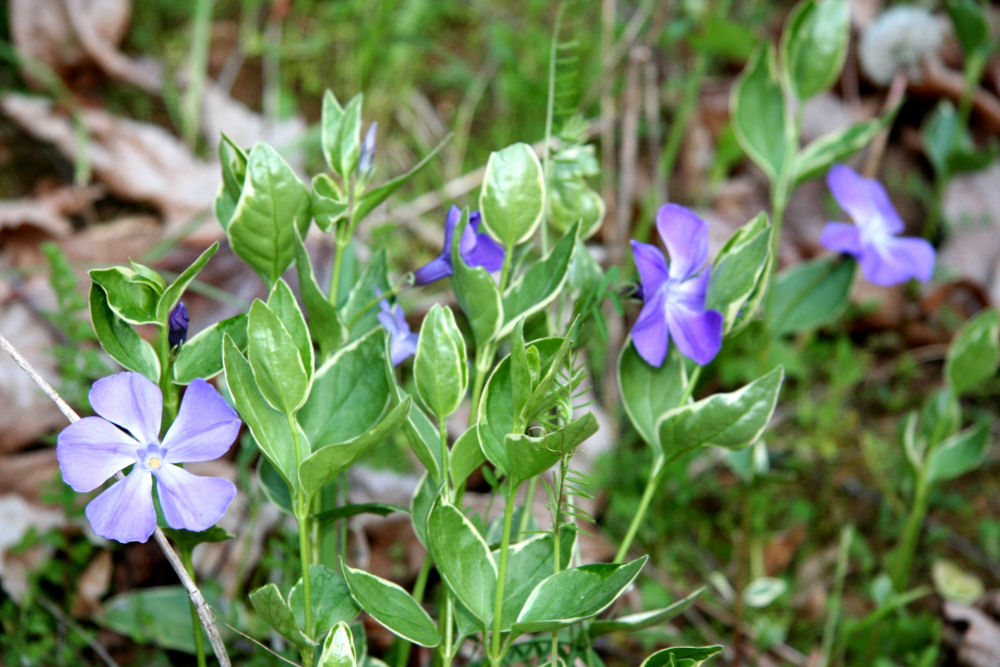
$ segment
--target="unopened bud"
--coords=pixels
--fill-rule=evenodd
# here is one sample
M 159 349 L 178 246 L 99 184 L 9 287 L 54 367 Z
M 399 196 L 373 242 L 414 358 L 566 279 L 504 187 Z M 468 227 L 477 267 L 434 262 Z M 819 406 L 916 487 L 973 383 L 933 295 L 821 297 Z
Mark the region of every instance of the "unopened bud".
M 185 342 L 187 337 L 189 321 L 189 316 L 184 302 L 178 302 L 168 317 L 168 341 L 171 348 L 178 346 Z
M 358 175 L 365 176 L 372 170 L 376 147 L 377 132 L 377 122 L 372 122 L 369 127 L 365 135 L 362 146 L 358 164 Z

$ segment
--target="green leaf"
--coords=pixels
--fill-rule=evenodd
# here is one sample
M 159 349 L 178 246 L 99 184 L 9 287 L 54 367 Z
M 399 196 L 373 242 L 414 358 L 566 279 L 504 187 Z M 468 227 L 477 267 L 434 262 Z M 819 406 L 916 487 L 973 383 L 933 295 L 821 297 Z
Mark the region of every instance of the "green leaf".
M 418 163 L 407 172 L 390 180 L 382 185 L 367 192 L 357 199 L 354 217 L 356 221 L 363 220 L 367 215 L 425 167 L 444 146 L 450 138 L 449 134 Z
M 985 168 L 994 160 L 997 152 L 995 142 L 982 150 L 977 150 L 967 126 L 963 122 L 953 104 L 947 99 L 940 101 L 921 128 L 921 139 L 926 154 L 938 178 L 946 179 L 960 173 L 976 171 Z
M 546 532 L 510 546 L 504 592 L 501 629 L 505 631 L 510 629 L 521 611 L 530 594 L 541 581 L 554 573 L 554 540 L 552 532 Z M 574 526 L 568 524 L 561 527 L 560 540 L 560 562 L 562 567 L 569 563 L 575 547 L 577 534 Z M 499 559 L 499 551 L 495 551 L 493 559 Z
M 89 274 L 93 282 L 105 291 L 107 304 L 119 318 L 131 324 L 160 324 L 166 320 L 157 318 L 157 302 L 159 294 L 149 281 L 132 269 L 121 267 L 112 267 L 105 269 L 91 269 Z
M 177 305 L 186 289 L 219 248 L 219 242 L 215 242 L 210 246 L 170 284 L 159 298 L 156 309 L 157 321 L 165 323 L 173 308 Z
M 311 207 L 311 213 L 317 224 L 323 231 L 329 233 L 333 231 L 338 223 L 347 218 L 350 203 L 344 194 L 330 176 L 326 174 L 318 174 L 313 179 L 310 199 Z
M 162 294 L 167 286 L 162 276 L 157 272 L 151 268 L 135 261 L 130 258 L 129 263 L 135 274 L 133 279 L 149 286 L 157 294 Z
M 891 122 L 895 115 L 896 109 L 880 117 L 857 123 L 828 133 L 813 140 L 794 156 L 792 168 L 792 180 L 795 185 L 826 173 L 833 164 L 844 160 L 863 148 L 885 127 Z
M 742 596 L 745 603 L 752 608 L 763 608 L 768 606 L 782 595 L 784 594 L 788 587 L 786 582 L 781 579 L 770 577 L 760 577 L 751 582 L 744 590 Z
M 347 442 L 364 434 L 381 418 L 396 397 L 391 377 L 392 369 L 386 354 L 386 336 L 384 330 L 378 329 L 340 350 L 317 370 L 309 397 L 298 413 L 298 419 L 315 451 L 328 444 Z
M 839 77 L 845 59 L 850 30 L 849 0 L 804 0 L 795 7 L 786 23 L 781 43 L 782 57 L 785 77 L 792 91 L 803 101 L 830 87 Z
M 219 156 L 222 173 L 222 182 L 217 193 L 215 201 L 215 213 L 223 229 L 226 230 L 234 212 L 245 182 L 247 159 L 246 153 L 227 136 L 223 133 L 219 145 Z
M 608 563 L 598 563 L 564 570 L 549 576 L 537 585 L 529 596 L 512 630 L 514 634 L 554 631 L 598 614 L 615 601 L 636 578 L 648 558 L 644 556 L 631 562 L 622 564 Z
M 659 448 L 659 443 L 656 422 L 665 412 L 678 406 L 685 392 L 686 383 L 683 359 L 677 354 L 669 354 L 662 365 L 658 368 L 651 365 L 640 356 L 631 342 L 623 348 L 619 358 L 618 371 L 619 386 L 625 411 L 636 430 L 644 441 L 655 448 Z
M 410 411 L 407 419 L 403 426 L 412 450 L 437 484 L 441 482 L 442 463 L 441 458 L 440 435 L 438 429 L 431 421 L 419 406 L 417 401 L 412 401 Z M 400 389 L 396 389 L 399 400 L 403 400 L 403 396 L 409 396 Z
M 263 302 L 256 300 L 251 305 L 248 322 L 248 356 L 258 388 L 269 404 L 286 415 L 293 415 L 302 406 L 309 394 L 310 379 L 302 363 L 298 349 L 289 331 L 275 313 Z
M 640 667 L 696 667 L 711 658 L 721 653 L 724 648 L 720 645 L 702 647 L 671 647 L 656 652 L 643 661 Z
M 207 543 L 216 543 L 225 541 L 236 537 L 219 526 L 213 526 L 205 530 L 198 532 L 180 529 L 166 527 L 162 529 L 167 536 L 178 548 L 189 550 L 200 544 Z
M 317 283 L 310 258 L 303 242 L 297 233 L 295 249 L 295 261 L 300 291 L 309 321 L 310 330 L 318 345 L 322 359 L 326 359 L 347 340 L 348 333 L 337 309 L 327 298 Z
M 338 171 L 339 158 L 338 141 L 339 130 L 344 114 L 344 110 L 337 99 L 333 92 L 328 89 L 324 93 L 322 102 L 321 123 L 321 145 L 324 158 L 329 168 L 333 171 Z
M 540 437 L 534 437 L 522 434 L 508 434 L 504 444 L 507 451 L 508 473 L 510 483 L 516 485 L 542 473 L 568 454 L 598 430 L 599 426 L 592 412 L 574 420 L 557 430 Z
M 413 643 L 432 648 L 438 645 L 439 639 L 437 628 L 434 622 L 423 608 L 403 589 L 398 585 L 361 570 L 342 565 L 344 575 L 352 595 L 359 606 L 377 622 L 398 636 Z
M 784 162 L 796 148 L 790 145 L 785 133 L 787 122 L 784 96 L 775 71 L 773 48 L 769 45 L 758 49 L 745 67 L 733 89 L 730 102 L 732 125 L 738 141 L 749 156 L 768 176 L 772 183 L 776 180 Z
M 495 338 L 503 338 L 512 332 L 518 321 L 540 311 L 555 299 L 565 284 L 576 245 L 579 228 L 578 223 L 564 236 L 558 241 L 547 256 L 534 264 L 521 276 L 507 288 L 503 295 L 503 326 Z
M 975 0 L 946 0 L 945 5 L 966 59 L 981 54 L 985 56 L 996 47 L 996 38 L 990 36 L 990 27 L 983 5 Z
M 977 468 L 985 458 L 990 444 L 990 427 L 986 424 L 979 424 L 956 434 L 931 451 L 926 463 L 926 472 L 930 483 L 949 481 Z
M 425 473 L 418 484 L 413 495 L 410 508 L 411 520 L 415 533 L 422 544 L 427 547 L 428 543 L 427 530 L 428 518 L 442 485 L 432 480 L 429 475 Z
M 138 333 L 127 323 L 116 315 L 108 304 L 106 292 L 97 283 L 93 283 L 90 292 L 90 314 L 95 333 L 100 344 L 109 355 L 129 370 L 141 373 L 155 383 L 159 382 L 160 366 L 155 352 L 150 344 L 140 337 Z
M 634 633 L 638 630 L 666 623 L 690 608 L 705 589 L 704 587 L 698 589 L 686 597 L 660 609 L 645 611 L 613 619 L 599 620 L 592 622 L 589 627 L 589 633 L 591 637 L 595 637 L 613 632 L 619 632 Z
M 309 191 L 290 167 L 273 148 L 263 143 L 257 143 L 250 152 L 247 165 L 246 181 L 226 231 L 233 251 L 256 271 L 270 287 L 290 265 L 295 251 L 295 230 L 304 237 L 310 223 L 309 206 Z
M 450 452 L 450 469 L 453 485 L 457 487 L 463 483 L 468 477 L 473 472 L 484 462 L 485 458 L 479 444 L 478 429 L 474 424 L 460 436 L 453 445 Z
M 259 460 L 257 467 L 257 474 L 261 487 L 264 491 L 267 498 L 272 504 L 291 515 L 295 515 L 290 487 L 288 483 L 266 455 Z
M 706 308 L 719 311 L 724 315 L 726 331 L 731 331 L 739 319 L 752 317 L 752 312 L 746 312 L 746 304 L 761 287 L 760 283 L 766 274 L 766 270 L 771 260 L 771 235 L 773 230 L 768 223 L 766 214 L 761 213 L 737 231 L 720 252 L 712 269 L 706 300 Z
M 774 410 L 784 375 L 783 369 L 778 367 L 735 392 L 715 394 L 700 401 L 673 409 L 662 416 L 657 425 L 661 445 L 668 460 L 687 451 L 706 445 L 714 445 L 735 449 L 750 445 L 760 437 L 767 425 Z
M 836 319 L 847 306 L 856 266 L 853 260 L 837 256 L 820 258 L 796 265 L 778 274 L 773 290 L 768 317 L 769 328 L 777 335 L 792 333 L 816 328 Z
M 297 484 L 297 474 L 293 434 L 287 417 L 271 407 L 259 390 L 250 365 L 240 352 L 230 336 L 224 336 L 223 349 L 223 362 L 227 386 L 235 407 L 250 430 L 261 451 L 284 477 L 286 484 Z
M 947 384 L 946 386 L 928 395 L 925 400 L 921 410 L 920 423 L 925 445 L 929 448 L 934 448 L 944 440 L 957 432 L 961 424 L 961 408 L 954 392 Z
M 312 377 L 314 364 L 313 349 L 309 331 L 302 313 L 291 289 L 280 277 L 272 287 L 266 305 L 273 312 L 288 331 L 298 351 L 300 360 L 306 372 L 307 376 Z
M 357 164 L 360 154 L 360 145 L 361 111 L 363 100 L 363 94 L 359 93 L 346 104 L 338 125 L 333 155 L 333 169 L 345 182 L 352 176 Z
M 249 594 L 250 601 L 256 613 L 276 631 L 287 639 L 301 648 L 309 647 L 313 642 L 304 634 L 297 624 L 292 611 L 286 602 L 277 586 L 273 583 L 268 583 Z
M 180 585 L 143 588 L 122 593 L 102 602 L 101 610 L 93 620 L 117 633 L 129 637 L 139 644 L 153 644 L 169 650 L 183 651 L 192 654 L 196 653 L 191 625 L 190 602 L 185 590 Z
M 486 167 L 479 203 L 483 226 L 509 253 L 517 245 L 529 239 L 541 221 L 544 210 L 545 192 L 542 166 L 531 147 L 523 143 L 517 143 L 491 154 Z
M 464 340 L 449 307 L 435 304 L 425 316 L 421 328 L 414 363 L 413 374 L 418 394 L 427 408 L 440 419 L 444 419 L 455 411 L 465 396 L 468 386 L 468 365 Z
M 760 41 L 760 37 L 749 27 L 743 23 L 725 16 L 716 11 L 700 21 L 700 29 L 688 37 L 689 44 L 698 52 L 734 61 L 743 62 L 747 61 Z
M 357 660 L 354 645 L 354 641 L 349 626 L 345 623 L 337 623 L 329 632 L 323 644 L 323 649 L 318 662 L 318 667 L 357 667 Z
M 341 316 L 344 322 L 349 326 L 351 340 L 369 332 L 374 328 L 379 328 L 377 317 L 379 310 L 377 302 L 377 290 L 381 290 L 383 294 L 387 291 L 389 284 L 386 263 L 386 252 L 384 247 L 376 251 L 368 263 L 359 279 L 357 279 L 341 309 Z
M 372 514 L 383 517 L 395 513 L 409 514 L 409 508 L 403 506 L 384 503 L 360 503 L 339 506 L 333 509 L 324 511 L 314 515 L 317 520 L 322 523 L 328 523 L 336 521 L 340 519 L 347 518 L 363 514 Z
M 453 231 L 450 251 L 452 268 L 451 285 L 459 305 L 469 322 L 477 348 L 481 347 L 496 335 L 502 322 L 502 303 L 499 289 L 490 274 L 481 266 L 471 267 L 462 259 L 460 251 L 461 240 L 468 221 L 468 212 L 464 211 Z
M 364 433 L 346 442 L 327 444 L 317 448 L 300 464 L 298 474 L 302 490 L 308 500 L 312 495 L 393 433 L 407 417 L 410 409 L 411 397 L 407 396 L 404 400 L 387 413 L 386 416 Z
M 322 564 L 310 564 L 309 568 L 310 584 L 310 597 L 312 605 L 313 637 L 320 637 L 325 634 L 338 623 L 353 621 L 360 612 L 342 575 Z M 288 594 L 288 604 L 299 627 L 305 627 L 305 597 L 302 580 L 300 577 Z
M 498 574 L 490 549 L 469 519 L 454 505 L 438 502 L 431 510 L 428 520 L 427 533 L 429 551 L 439 571 L 453 593 L 484 626 L 488 626 L 493 617 L 495 592 Z
M 1000 361 L 1000 343 L 997 338 L 1000 334 L 1000 313 L 991 307 L 978 314 L 962 326 L 949 347 L 945 367 L 945 377 L 956 393 L 960 395 L 974 389 L 995 375 Z
M 247 343 L 247 315 L 242 313 L 231 318 L 214 323 L 186 341 L 180 348 L 172 368 L 174 384 L 187 385 L 196 378 L 210 379 L 222 371 L 222 344 L 224 336 L 230 336 L 240 351 L 245 350 Z

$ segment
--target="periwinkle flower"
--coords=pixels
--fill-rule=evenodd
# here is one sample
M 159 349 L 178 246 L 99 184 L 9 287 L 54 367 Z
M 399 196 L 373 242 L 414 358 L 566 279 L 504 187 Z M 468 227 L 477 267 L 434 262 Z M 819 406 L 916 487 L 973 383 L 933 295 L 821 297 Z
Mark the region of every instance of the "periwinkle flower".
M 706 261 L 708 253 L 708 225 L 690 210 L 675 204 L 661 206 L 657 214 L 656 226 L 670 256 L 669 265 L 658 247 L 631 240 L 636 265 L 641 279 L 641 291 L 645 303 L 631 332 L 632 339 L 640 356 L 653 366 L 660 367 L 667 356 L 669 340 L 673 339 L 681 354 L 703 366 L 715 357 L 721 347 L 724 318 L 718 311 L 704 309 L 710 271 L 708 267 L 699 272 Z
M 391 306 L 385 298 L 380 300 L 380 311 L 377 316 L 378 320 L 390 335 L 390 354 L 393 365 L 397 366 L 416 352 L 419 334 L 412 332 L 406 320 L 402 308 L 397 304 Z
M 827 173 L 827 184 L 839 205 L 854 221 L 854 225 L 830 221 L 821 232 L 820 243 L 831 250 L 848 254 L 856 258 L 866 279 L 875 285 L 890 286 L 915 278 L 924 281 L 929 280 L 933 272 L 935 261 L 935 251 L 929 242 L 921 238 L 897 236 L 904 230 L 904 224 L 893 207 L 884 188 L 878 181 L 862 177 L 847 166 L 838 163 Z
M 460 256 L 470 266 L 480 266 L 491 272 L 501 270 L 504 259 L 504 250 L 488 234 L 479 232 L 482 217 L 477 210 L 469 214 L 469 221 L 463 232 L 459 245 Z M 445 277 L 452 275 L 451 254 L 451 245 L 454 228 L 461 218 L 462 212 L 458 207 L 452 206 L 448 212 L 445 225 L 444 249 L 441 255 L 416 271 L 414 275 L 416 285 L 425 285 Z
M 377 129 L 377 122 L 372 122 L 369 126 L 362 143 L 357 169 L 358 174 L 362 176 L 369 175 L 373 167 L 373 162 L 376 149 Z
M 189 324 L 189 314 L 183 301 L 179 301 L 169 315 L 167 320 L 168 330 L 168 343 L 171 348 L 178 346 L 185 342 L 187 337 Z
M 126 466 L 133 465 L 128 475 L 105 490 L 87 505 L 85 513 L 96 535 L 124 543 L 147 541 L 156 528 L 157 520 L 152 494 L 152 478 L 156 477 L 160 506 L 168 526 L 197 532 L 208 529 L 220 520 L 236 493 L 234 483 L 222 478 L 197 476 L 174 464 L 213 460 L 223 455 L 235 440 L 240 428 L 240 420 L 218 392 L 204 379 L 194 379 L 185 392 L 176 418 L 161 441 L 159 437 L 162 409 L 162 395 L 158 386 L 139 373 L 124 372 L 95 381 L 88 396 L 97 416 L 84 418 L 65 428 L 58 436 L 57 456 L 64 481 L 77 492 L 90 492 Z

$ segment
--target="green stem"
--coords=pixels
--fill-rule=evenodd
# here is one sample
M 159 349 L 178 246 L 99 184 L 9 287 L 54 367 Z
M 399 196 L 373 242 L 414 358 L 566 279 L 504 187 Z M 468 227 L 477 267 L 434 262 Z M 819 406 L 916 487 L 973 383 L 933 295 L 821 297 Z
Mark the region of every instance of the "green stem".
M 165 427 L 169 426 L 176 418 L 178 410 L 178 386 L 172 382 L 172 358 L 169 343 L 169 326 L 165 322 L 159 326 L 157 337 L 158 343 L 157 355 L 159 359 L 161 369 L 159 383 L 163 399 L 163 423 Z
M 654 459 L 650 475 L 638 508 L 631 521 L 625 536 L 615 556 L 614 562 L 622 562 L 626 556 L 649 507 L 656 490 L 662 479 L 666 461 L 663 453 L 657 453 Z
M 516 542 L 520 540 L 528 529 L 531 516 L 532 516 L 531 509 L 533 506 L 539 477 L 532 477 L 528 482 L 523 508 L 517 530 L 514 536 Z M 558 547 L 558 529 L 555 530 L 557 549 Z M 557 512 L 556 521 L 556 526 L 558 527 L 559 516 Z
M 508 479 L 505 503 L 503 529 L 500 550 L 500 558 L 498 566 L 498 576 L 496 588 L 493 623 L 491 639 L 492 643 L 489 653 L 490 664 L 498 665 L 502 657 L 501 644 L 501 636 L 502 614 L 505 584 L 509 553 L 515 494 L 518 487 Z
M 828 613 L 824 629 L 821 652 L 824 667 L 829 667 L 833 662 L 833 649 L 836 636 L 836 629 L 840 618 L 844 586 L 847 570 L 850 547 L 853 537 L 853 528 L 850 524 L 842 529 L 840 542 L 838 550 L 833 592 L 828 603 Z
M 483 387 L 487 373 L 491 365 L 495 351 L 493 344 L 487 342 L 481 348 L 477 350 L 477 356 L 475 366 L 475 374 L 473 382 L 471 397 L 472 403 L 469 418 L 470 425 L 476 421 L 478 417 L 478 413 Z
M 303 586 L 304 604 L 304 617 L 306 634 L 311 637 L 314 629 L 313 624 L 311 597 L 311 583 L 309 571 L 309 567 L 311 560 L 311 549 L 309 529 L 309 522 L 311 501 L 299 487 L 296 491 L 295 506 L 295 513 L 298 529 L 300 566 Z M 297 470 L 303 458 L 302 444 L 299 437 L 299 428 L 294 416 L 289 414 L 288 421 L 293 438 L 293 443 Z M 311 667 L 313 660 L 313 653 L 311 647 L 305 647 L 301 653 L 305 667 Z
M 348 239 L 338 231 L 335 235 L 335 248 L 334 261 L 330 278 L 328 298 L 329 302 L 336 306 L 338 301 L 339 279 L 344 251 L 345 251 Z
M 357 322 L 371 309 L 380 303 L 384 299 L 388 299 L 394 297 L 402 292 L 406 289 L 411 286 L 410 281 L 404 281 L 393 287 L 387 292 L 380 295 L 366 304 L 347 324 L 347 330 L 352 329 Z
M 451 665 L 453 654 L 453 618 L 454 602 L 450 592 L 446 587 L 442 587 L 442 610 L 440 623 L 441 641 L 439 646 L 442 667 L 447 667 Z
M 892 579 L 897 592 L 903 592 L 908 585 L 914 556 L 924 519 L 928 509 L 928 497 L 929 485 L 925 472 L 921 469 L 916 474 L 914 499 L 898 546 L 895 555 L 892 570 Z
M 703 367 L 699 365 L 695 367 L 686 383 L 685 389 L 677 405 L 685 405 L 691 398 L 700 376 Z
M 207 667 L 204 643 L 204 639 L 201 622 L 194 604 L 189 599 L 189 605 L 198 667 Z M 178 546 L 178 554 L 187 573 L 194 580 L 195 576 L 192 559 L 192 549 L 188 547 L 182 547 Z

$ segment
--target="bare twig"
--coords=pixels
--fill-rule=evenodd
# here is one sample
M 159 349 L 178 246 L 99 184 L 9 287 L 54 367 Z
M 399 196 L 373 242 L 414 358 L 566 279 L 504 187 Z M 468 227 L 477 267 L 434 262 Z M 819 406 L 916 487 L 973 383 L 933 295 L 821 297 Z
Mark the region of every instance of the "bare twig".
M 171 546 L 162 530 L 158 526 L 154 533 L 154 537 L 171 566 L 178 576 L 207 633 L 217 659 L 222 667 L 230 667 L 231 664 L 219 631 L 215 623 L 211 609 L 195 583 L 186 571 L 180 558 Z M 0 346 L 44 393 L 54 402 L 70 423 L 74 423 L 80 420 L 79 415 L 67 404 L 50 384 L 36 372 L 31 365 L 4 336 L 0 334 Z M 115 479 L 120 481 L 125 477 L 120 471 L 115 474 Z

